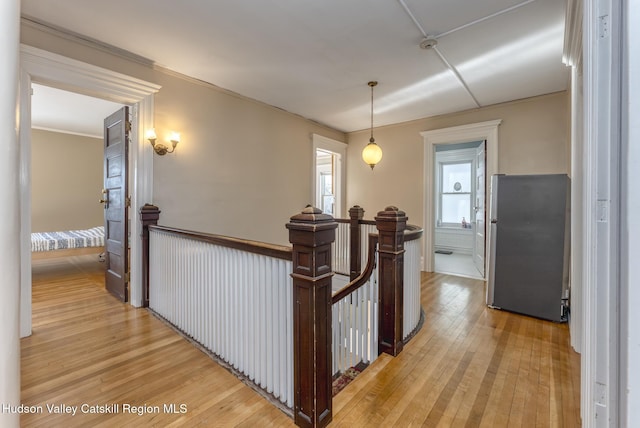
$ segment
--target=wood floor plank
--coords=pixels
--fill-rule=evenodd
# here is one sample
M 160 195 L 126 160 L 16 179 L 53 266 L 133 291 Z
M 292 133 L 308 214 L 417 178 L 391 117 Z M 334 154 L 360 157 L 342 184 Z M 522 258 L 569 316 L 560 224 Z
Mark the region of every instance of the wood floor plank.
M 103 413 L 53 414 L 44 409 L 44 413 L 22 415 L 21 425 L 25 427 L 148 426 L 239 426 L 243 421 L 268 415 L 273 426 L 295 426 L 289 417 L 206 355 L 145 309 L 136 309 L 120 303 L 104 290 L 103 282 L 104 269 L 94 256 L 34 260 L 33 291 L 33 335 L 22 340 L 22 403 L 35 405 L 60 404 L 90 406 L 116 404 L 120 406 L 118 413 Z M 137 413 L 123 410 L 124 405 L 153 409 L 160 408 L 160 412 Z M 167 413 L 163 407 L 172 404 L 186 406 L 187 413 Z
M 121 405 L 117 413 L 51 414 L 47 412 L 22 416 L 21 423 L 23 427 L 105 427 L 124 426 L 147 427 L 294 427 L 292 419 L 145 309 L 136 309 L 120 303 L 103 290 L 103 266 L 93 255 L 34 260 L 33 289 L 33 335 L 22 340 L 22 400 L 24 404 Z M 424 326 L 397 357 L 382 355 L 333 399 L 333 426 L 350 428 L 390 426 L 493 427 L 522 426 L 555 427 L 580 427 L 579 402 L 579 356 L 570 349 L 568 326 L 487 308 L 484 302 L 484 282 L 445 275 L 423 273 L 421 303 L 426 316 Z M 135 412 L 122 410 L 124 404 L 152 410 L 159 405 L 160 411 Z M 175 413 L 165 411 L 164 404 L 174 405 Z
M 391 426 L 396 423 L 398 418 L 402 418 L 406 407 L 411 405 L 411 400 L 407 400 L 407 396 L 420 396 L 422 389 L 437 387 L 433 385 L 425 385 L 429 380 L 432 373 L 442 374 L 436 365 L 428 363 L 434 360 L 434 352 L 437 356 L 437 360 L 445 359 L 447 350 L 444 344 L 436 334 L 426 334 L 415 338 L 409 342 L 401 354 L 390 363 L 380 378 L 392 380 L 383 384 L 384 393 L 377 396 L 375 400 L 371 400 L 372 391 L 366 391 L 364 397 L 369 407 L 359 404 L 344 421 L 345 426 L 355 423 L 365 418 L 372 424 L 380 423 L 380 426 Z M 468 325 L 464 318 L 460 316 L 453 324 L 445 312 L 437 311 L 425 322 L 432 326 L 437 324 L 451 336 L 459 336 L 467 331 Z M 339 394 L 334 402 L 339 400 Z M 409 393 L 406 388 L 410 388 Z
M 396 359 L 384 361 L 385 369 L 375 376 L 360 375 L 334 399 L 341 411 L 334 413 L 334 425 L 344 427 L 393 426 L 465 426 L 469 427 L 546 426 L 579 427 L 579 397 L 573 388 L 579 373 L 579 357 L 570 348 L 567 326 L 488 308 L 484 304 L 484 289 L 481 281 L 470 282 L 435 274 L 423 274 L 422 306 L 427 314 L 424 327 Z M 555 407 L 563 412 L 552 415 L 547 409 L 569 394 L 572 398 L 573 408 L 561 403 Z M 562 390 L 561 395 L 545 393 L 551 384 Z M 346 402 L 341 401 L 342 394 L 349 394 Z M 538 415 L 545 421 L 538 424 Z M 375 362 L 368 370 L 377 368 Z

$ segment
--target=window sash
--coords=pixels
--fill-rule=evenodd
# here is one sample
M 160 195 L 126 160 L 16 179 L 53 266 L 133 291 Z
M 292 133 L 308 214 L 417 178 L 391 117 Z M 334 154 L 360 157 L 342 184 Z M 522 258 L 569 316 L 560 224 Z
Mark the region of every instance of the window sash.
M 437 207 L 437 227 L 462 228 L 462 217 L 468 225 L 472 222 L 473 210 L 473 190 L 475 185 L 474 164 L 474 158 L 444 161 L 438 161 L 438 175 L 437 192 L 438 196 Z M 469 187 L 467 192 L 464 188 L 468 186 L 463 185 L 464 191 L 444 191 L 444 185 L 445 181 L 444 172 L 445 167 L 451 165 L 467 165 L 469 176 L 468 181 Z M 466 196 L 464 203 L 466 205 L 461 213 L 459 209 L 457 213 L 452 215 L 451 212 L 456 210 L 452 207 L 445 207 L 445 200 L 447 196 Z M 443 213 L 443 208 L 445 211 L 449 208 L 449 213 Z

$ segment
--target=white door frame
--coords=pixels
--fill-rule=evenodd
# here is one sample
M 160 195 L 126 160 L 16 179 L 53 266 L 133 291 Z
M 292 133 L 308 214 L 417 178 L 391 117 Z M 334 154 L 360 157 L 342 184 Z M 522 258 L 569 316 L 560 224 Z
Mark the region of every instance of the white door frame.
M 625 426 L 624 414 L 629 405 L 626 398 L 629 392 L 625 377 L 626 364 L 621 349 L 621 333 L 625 333 L 620 316 L 624 311 L 624 302 L 620 297 L 628 294 L 628 288 L 620 281 L 621 215 L 620 170 L 623 159 L 621 149 L 622 90 L 621 43 L 623 20 L 620 0 L 584 1 L 583 27 L 584 81 L 584 170 L 589 172 L 583 177 L 584 209 L 582 292 L 583 352 L 581 356 L 581 410 L 584 427 Z
M 338 194 L 335 200 L 335 205 L 334 216 L 337 218 L 347 218 L 345 205 L 346 203 L 346 158 L 347 144 L 341 142 L 333 139 L 316 134 L 312 134 L 312 200 L 314 204 L 317 199 L 317 181 L 316 158 L 316 153 L 317 149 L 329 151 L 339 155 L 337 162 L 337 170 L 335 188 L 338 189 Z
M 427 232 L 424 236 L 424 261 L 422 269 L 428 272 L 433 272 L 435 263 L 434 249 L 435 233 L 435 212 L 434 195 L 435 190 L 433 186 L 435 145 L 463 143 L 473 141 L 486 140 L 486 168 L 485 191 L 488 196 L 491 175 L 498 173 L 498 127 L 503 120 L 496 120 L 421 132 L 424 142 L 424 199 L 425 203 L 423 228 Z M 488 272 L 489 257 L 485 257 L 485 272 Z M 484 240 L 490 241 L 490 232 L 488 227 Z
M 475 180 L 474 197 L 474 215 L 471 221 L 474 223 L 473 236 L 474 234 L 473 245 L 473 249 L 472 253 L 474 264 L 478 270 L 478 265 L 482 266 L 482 270 L 481 274 L 482 278 L 487 278 L 486 265 L 487 250 L 486 239 L 487 229 L 489 229 L 490 222 L 487 222 L 488 217 L 487 212 L 487 203 L 489 199 L 486 190 L 487 173 L 486 170 L 486 143 L 483 141 L 476 149 L 476 154 L 474 163 L 475 167 L 473 172 Z M 481 168 L 485 191 L 482 195 L 482 234 L 480 240 L 477 217 L 478 205 L 478 198 L 477 194 L 478 186 L 478 164 L 482 162 Z M 482 249 L 482 260 L 478 260 L 478 241 L 481 241 Z
M 141 233 L 138 209 L 145 203 L 152 201 L 153 191 L 153 152 L 149 144 L 144 144 L 144 130 L 153 127 L 153 94 L 160 89 L 159 85 L 22 44 L 20 50 L 20 138 L 21 238 L 21 309 L 20 332 L 22 338 L 31 334 L 31 248 L 30 244 L 31 218 L 31 83 L 35 82 L 132 106 L 133 116 L 132 125 L 129 176 L 130 190 L 132 202 L 131 210 L 130 245 L 131 262 L 130 267 L 130 280 L 131 305 L 142 306 L 141 243 L 137 238 Z

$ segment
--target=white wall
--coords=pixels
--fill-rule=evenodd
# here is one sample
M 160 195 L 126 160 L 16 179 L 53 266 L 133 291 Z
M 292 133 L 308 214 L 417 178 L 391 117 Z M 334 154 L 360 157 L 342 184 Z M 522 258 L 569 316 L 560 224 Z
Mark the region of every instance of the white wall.
M 383 159 L 373 170 L 361 160 L 361 152 L 369 138 L 368 130 L 348 134 L 349 149 L 347 155 L 349 174 L 347 182 L 347 208 L 356 204 L 366 209 L 365 218 L 372 218 L 379 211 L 390 205 L 395 205 L 406 212 L 411 224 L 423 226 L 425 201 L 423 185 L 424 161 L 424 141 L 421 132 L 502 119 L 499 129 L 498 172 L 508 174 L 541 174 L 568 173 L 570 147 L 569 130 L 569 99 L 567 91 L 450 114 L 382 127 L 374 129 L 375 142 L 383 149 Z M 425 233 L 430 233 L 425 227 Z
M 3 0 L 0 4 L 0 26 L 2 33 L 0 40 L 0 57 L 2 61 L 0 68 L 0 85 L 2 92 L 0 99 L 0 172 L 0 232 L 0 270 L 2 277 L 0 284 L 0 343 L 2 347 L 0 354 L 0 405 L 7 404 L 17 406 L 20 402 L 20 353 L 19 330 L 20 286 L 20 252 L 16 250 L 16 243 L 20 243 L 19 154 L 16 117 L 18 89 L 19 39 L 19 22 L 20 4 L 19 0 Z M 19 414 L 8 412 L 0 412 L 0 427 L 19 427 Z
M 154 158 L 154 201 L 162 210 L 160 224 L 280 244 L 288 244 L 288 236 L 285 226 L 289 218 L 307 205 L 314 203 L 312 188 L 314 152 L 313 145 L 313 133 L 336 139 L 345 139 L 339 132 L 333 131 L 281 110 L 223 91 L 210 85 L 205 85 L 159 73 L 157 77 L 162 87 L 156 96 L 155 111 L 156 130 L 159 134 L 173 130 L 181 132 L 182 140 L 174 153 Z
M 463 229 L 460 227 L 459 229 L 447 228 L 436 228 L 435 233 L 434 248 L 437 250 L 448 250 L 457 254 L 472 255 L 474 234 L 472 229 Z
M 23 44 L 157 84 L 162 88 L 154 96 L 154 120 L 157 134 L 160 141 L 171 131 L 180 132 L 182 139 L 175 152 L 164 156 L 153 155 L 153 201 L 140 201 L 134 210 L 146 202 L 156 203 L 162 211 L 160 223 L 164 225 L 288 245 L 288 235 L 284 226 L 291 217 L 313 201 L 312 176 L 314 133 L 340 142 L 346 139 L 345 134 L 281 110 L 206 83 L 154 66 L 137 62 L 116 54 L 112 54 L 83 41 L 51 31 L 47 31 L 34 24 L 22 23 L 21 40 Z
M 32 232 L 46 232 L 67 230 L 84 229 L 102 225 L 104 221 L 104 208 L 97 200 L 102 197 L 104 151 L 102 139 L 42 130 L 33 129 L 31 135 L 31 228 Z

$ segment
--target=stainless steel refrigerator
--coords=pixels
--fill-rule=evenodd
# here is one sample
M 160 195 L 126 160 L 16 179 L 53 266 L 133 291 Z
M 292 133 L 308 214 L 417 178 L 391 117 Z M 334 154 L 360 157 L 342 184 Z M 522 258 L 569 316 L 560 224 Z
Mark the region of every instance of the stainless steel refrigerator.
M 546 175 L 492 175 L 489 213 L 490 225 L 490 258 L 487 289 L 487 304 L 492 307 L 558 322 L 566 321 L 567 315 L 570 229 L 570 183 L 567 175 L 561 174 Z

